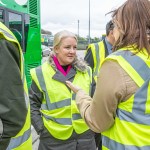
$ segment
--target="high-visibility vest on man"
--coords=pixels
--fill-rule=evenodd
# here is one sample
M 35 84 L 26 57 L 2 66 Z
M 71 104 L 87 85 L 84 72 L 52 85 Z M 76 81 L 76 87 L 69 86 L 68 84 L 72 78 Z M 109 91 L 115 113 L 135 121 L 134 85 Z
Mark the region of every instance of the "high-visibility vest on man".
M 107 56 L 109 55 L 110 51 L 110 49 L 113 47 L 108 43 L 109 42 L 105 40 L 107 40 L 106 38 L 101 41 L 97 43 L 95 43 L 89 44 L 89 45 L 86 52 L 85 57 L 84 59 L 88 62 L 92 69 L 94 80 L 97 81 L 97 77 L 98 73 L 100 70 L 101 65 L 104 60 L 106 57 Z M 88 54 L 93 56 L 89 56 L 93 58 L 93 62 L 90 63 L 93 63 L 93 67 L 91 66 L 89 61 L 90 61 L 88 57 L 88 55 L 86 59 L 86 54 L 90 52 L 90 54 Z M 107 46 L 108 44 L 110 48 L 109 48 L 108 50 L 108 47 Z
M 103 147 L 104 150 L 126 150 L 124 149 L 133 150 L 149 150 L 150 148 L 150 105 L 149 107 L 150 101 L 150 60 L 149 62 L 147 51 L 135 53 L 135 49 L 133 54 L 133 48 L 125 48 L 116 52 L 109 56 L 106 60 L 112 60 L 117 61 L 120 65 L 129 75 L 133 80 L 139 87 L 139 88 L 129 99 L 124 102 L 121 102 L 118 106 L 118 108 L 116 112 L 115 122 L 113 126 L 106 131 L 102 133 L 102 137 Z
M 0 34 L 1 38 L 3 38 L 11 42 L 16 44 L 18 48 L 20 55 L 21 67 L 20 65 L 21 73 L 20 75 L 24 86 L 24 89 L 25 103 L 28 111 L 26 116 L 22 116 L 26 118 L 26 122 L 25 120 L 24 125 L 17 135 L 16 135 L 13 137 L 11 137 L 9 144 L 6 150 L 32 150 L 32 143 L 31 132 L 30 125 L 31 127 L 30 116 L 30 111 L 28 93 L 27 85 L 24 70 L 23 59 L 23 55 L 21 49 L 21 48 L 16 38 L 12 33 L 6 26 L 1 23 L 0 24 Z M 14 113 L 13 115 L 15 115 Z
M 45 62 L 42 66 L 32 69 L 31 70 L 31 76 L 41 92 L 42 92 L 44 96 L 43 97 L 41 109 L 42 117 L 43 117 L 44 125 L 53 137 L 54 137 L 61 140 L 65 140 L 69 138 L 72 134 L 74 130 L 77 134 L 85 133 L 84 132 L 90 129 L 88 127 L 82 118 L 76 105 L 75 99 L 75 95 L 74 93 L 69 91 L 67 86 L 63 83 L 59 81 L 53 79 L 53 77 L 56 72 L 48 62 Z M 89 72 L 82 73 L 78 70 L 77 73 L 73 81 L 73 83 L 81 87 L 88 93 L 90 93 L 91 87 L 92 77 L 92 73 L 90 69 Z M 59 90 L 59 95 L 58 93 Z

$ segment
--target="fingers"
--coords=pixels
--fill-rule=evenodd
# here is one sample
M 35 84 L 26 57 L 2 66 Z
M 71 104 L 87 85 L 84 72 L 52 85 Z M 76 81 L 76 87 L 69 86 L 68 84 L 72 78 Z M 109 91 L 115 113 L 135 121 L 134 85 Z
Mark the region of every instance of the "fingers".
M 69 81 L 66 81 L 67 86 L 71 88 L 71 84 L 73 84 Z
M 74 85 L 69 81 L 66 81 L 67 86 L 75 93 L 77 93 L 80 89 L 80 88 Z
M 73 91 L 75 90 L 75 86 L 69 81 L 66 81 L 67 86 Z

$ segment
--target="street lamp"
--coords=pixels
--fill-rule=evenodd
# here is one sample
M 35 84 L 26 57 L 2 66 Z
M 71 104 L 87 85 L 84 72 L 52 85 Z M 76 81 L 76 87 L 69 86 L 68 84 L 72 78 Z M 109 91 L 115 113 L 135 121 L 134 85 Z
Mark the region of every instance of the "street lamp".
M 79 37 L 79 19 L 78 21 L 78 39 Z
M 88 42 L 90 45 L 91 40 L 90 42 L 90 0 L 89 1 L 89 31 Z

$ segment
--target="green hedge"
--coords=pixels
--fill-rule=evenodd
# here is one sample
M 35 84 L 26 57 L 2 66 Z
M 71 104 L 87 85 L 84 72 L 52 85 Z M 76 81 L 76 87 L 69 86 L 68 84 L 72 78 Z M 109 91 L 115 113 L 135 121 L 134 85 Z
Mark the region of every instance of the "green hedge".
M 79 50 L 85 50 L 87 48 L 87 44 L 78 43 L 77 48 Z

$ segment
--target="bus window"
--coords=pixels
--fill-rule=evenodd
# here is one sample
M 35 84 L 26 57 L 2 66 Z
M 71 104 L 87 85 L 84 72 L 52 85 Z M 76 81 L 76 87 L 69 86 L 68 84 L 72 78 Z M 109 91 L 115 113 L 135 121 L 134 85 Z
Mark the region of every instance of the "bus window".
M 2 22 L 12 31 L 20 43 L 23 53 L 24 56 L 25 70 L 28 87 L 30 87 L 31 83 L 30 69 L 38 66 L 41 65 L 42 56 L 41 41 L 41 30 L 40 11 L 40 0 L 0 0 L 0 20 Z M 1 1 L 5 1 L 5 6 Z M 24 3 L 26 5 L 20 5 L 21 3 L 23 4 Z
M 14 13 L 10 12 L 8 13 L 9 17 L 9 27 L 10 29 L 14 34 L 18 40 L 23 50 L 23 38 L 21 37 L 23 37 L 22 33 L 23 35 L 22 28 L 22 16 L 19 14 Z
M 25 40 L 25 51 L 27 48 L 28 34 L 29 30 L 30 16 L 27 14 L 25 14 L 24 17 L 25 22 L 24 26 Z

